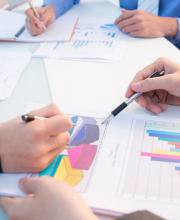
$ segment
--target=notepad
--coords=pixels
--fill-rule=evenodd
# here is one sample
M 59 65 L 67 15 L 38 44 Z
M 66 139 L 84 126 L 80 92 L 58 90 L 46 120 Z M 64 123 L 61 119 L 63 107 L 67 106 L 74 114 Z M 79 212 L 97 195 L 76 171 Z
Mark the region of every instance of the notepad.
M 37 36 L 32 36 L 28 31 L 26 28 L 24 28 L 26 16 L 23 14 L 19 14 L 14 12 L 2 10 L 0 10 L 0 25 L 1 29 L 0 36 L 0 40 L 9 41 L 30 42 L 49 42 L 66 41 L 70 41 L 78 19 L 78 16 L 68 16 L 64 15 L 60 17 L 52 24 L 47 27 L 47 31 Z

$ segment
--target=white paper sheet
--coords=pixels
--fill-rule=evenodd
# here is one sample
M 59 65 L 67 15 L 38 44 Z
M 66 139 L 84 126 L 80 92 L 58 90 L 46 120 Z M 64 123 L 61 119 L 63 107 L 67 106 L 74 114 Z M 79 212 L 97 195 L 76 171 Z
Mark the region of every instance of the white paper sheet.
M 178 171 L 166 161 L 154 161 L 152 156 L 145 155 L 150 154 L 155 150 L 160 150 L 165 152 L 169 152 L 171 148 L 175 149 L 175 145 L 171 145 L 166 141 L 159 140 L 158 137 L 151 137 L 147 131 L 146 127 L 150 124 L 156 129 L 156 125 L 161 125 L 162 127 L 171 126 L 172 128 L 180 125 L 180 119 L 164 118 L 160 118 L 156 117 L 125 114 L 121 113 L 107 124 L 100 125 L 104 118 L 99 117 L 99 113 L 95 117 L 95 113 L 86 115 L 86 111 L 80 113 L 82 115 L 74 114 L 71 107 L 68 114 L 70 118 L 77 116 L 79 121 L 76 121 L 76 128 L 71 135 L 71 145 L 75 144 L 73 141 L 73 135 L 77 133 L 78 128 L 81 124 L 82 120 L 86 120 L 87 125 L 92 120 L 94 125 L 98 126 L 99 134 L 99 139 L 94 141 L 91 145 L 96 145 L 98 149 L 89 169 L 83 170 L 83 178 L 73 187 L 82 197 L 90 207 L 109 210 L 126 213 L 145 209 L 150 211 L 167 219 L 179 220 L 180 212 L 179 206 L 180 204 L 180 192 L 179 188 L 180 182 L 180 176 Z M 32 103 L 28 106 L 27 111 L 32 110 L 45 105 Z M 66 148 L 62 153 L 66 157 L 71 156 Z M 11 188 L 15 189 L 13 183 Z M 76 164 L 71 166 L 78 166 Z
M 27 65 L 31 57 L 31 53 L 27 52 L 19 52 L 5 51 L 1 51 L 0 54 L 0 100 L 2 100 L 10 96 L 14 88 L 17 83 L 20 76 Z
M 114 20 L 110 19 L 80 19 L 78 23 L 71 42 L 69 43 L 59 42 L 50 44 L 48 43 L 41 45 L 41 47 L 37 49 L 33 56 L 36 57 L 41 57 L 61 59 L 80 60 L 84 61 L 103 62 L 114 62 L 119 61 L 122 57 L 126 44 L 128 37 L 128 35 L 119 30 L 117 27 L 113 25 Z
M 25 23 L 25 18 L 27 17 L 23 14 L 16 13 L 14 12 L 8 11 L 1 9 L 0 10 L 0 28 L 1 26 L 0 35 L 0 40 L 14 40 L 17 33 L 22 27 Z
M 32 36 L 27 30 L 27 28 L 17 39 L 16 37 L 16 41 L 31 42 L 49 42 L 66 41 L 70 41 L 71 37 L 72 37 L 73 31 L 77 22 L 78 16 L 74 15 L 75 16 L 61 16 L 52 24 L 47 27 L 47 31 L 45 31 L 41 34 L 37 36 Z

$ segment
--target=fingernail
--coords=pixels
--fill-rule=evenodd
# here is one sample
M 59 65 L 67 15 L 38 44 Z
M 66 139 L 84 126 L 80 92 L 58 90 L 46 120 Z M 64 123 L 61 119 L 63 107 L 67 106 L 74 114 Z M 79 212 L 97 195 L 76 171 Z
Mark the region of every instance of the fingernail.
M 34 23 L 37 24 L 40 22 L 36 20 L 35 21 L 34 19 Z
M 43 26 L 44 28 L 44 22 L 41 21 L 38 25 L 38 27 L 42 28 Z
M 151 108 L 151 111 L 157 114 L 158 114 L 158 110 L 153 108 L 152 110 Z
M 141 84 L 142 83 L 138 82 L 133 84 L 132 85 L 133 88 L 138 90 L 139 89 L 141 88 Z
M 23 186 L 22 185 L 27 179 L 28 178 L 23 178 L 19 180 L 19 186 Z
M 142 103 L 139 101 L 138 100 L 138 104 L 142 107 Z
M 167 108 L 167 106 L 165 105 L 163 105 L 161 106 L 162 110 L 166 110 Z

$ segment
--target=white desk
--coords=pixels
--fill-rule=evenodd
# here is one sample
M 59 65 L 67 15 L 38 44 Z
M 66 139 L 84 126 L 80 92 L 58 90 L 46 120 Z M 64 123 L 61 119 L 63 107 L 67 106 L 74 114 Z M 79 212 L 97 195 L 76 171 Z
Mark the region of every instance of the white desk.
M 162 56 L 169 58 L 180 63 L 180 52 L 164 38 L 158 39 L 141 39 L 129 38 L 123 58 L 122 62 L 115 64 L 110 64 L 112 68 L 108 76 L 106 72 L 106 79 L 102 79 L 106 86 L 101 86 L 101 98 L 104 91 L 104 100 L 101 106 L 102 110 L 110 111 L 120 103 L 124 98 L 124 93 L 127 86 L 136 72 L 150 63 L 159 57 Z M 29 102 L 45 103 L 47 104 L 52 102 L 52 100 L 44 66 L 43 59 L 36 59 L 32 58 L 28 65 L 22 74 L 10 98 L 0 102 L 0 123 L 20 115 L 24 112 Z M 121 13 L 120 9 L 109 3 L 95 2 L 90 0 L 90 2 L 82 3 L 73 7 L 68 13 L 71 14 L 79 14 L 80 17 L 103 17 L 115 18 Z M 28 51 L 33 52 L 39 47 L 39 44 L 31 43 L 0 42 L 0 50 Z M 170 107 L 166 112 L 162 114 L 163 116 L 180 117 L 179 111 L 179 107 L 174 108 Z M 135 104 L 131 105 L 126 111 L 144 114 L 150 114 L 140 108 Z M 61 100 L 63 105 L 65 104 L 69 105 L 69 97 L 64 94 L 64 99 Z M 0 209 L 0 219 L 3 220 L 8 219 Z M 93 97 L 95 103 L 99 97 Z M 104 70 L 108 68 L 104 63 Z M 106 98 L 107 88 L 109 96 Z M 119 81 L 116 80 L 119 76 Z M 78 100 L 79 104 L 80 100 Z

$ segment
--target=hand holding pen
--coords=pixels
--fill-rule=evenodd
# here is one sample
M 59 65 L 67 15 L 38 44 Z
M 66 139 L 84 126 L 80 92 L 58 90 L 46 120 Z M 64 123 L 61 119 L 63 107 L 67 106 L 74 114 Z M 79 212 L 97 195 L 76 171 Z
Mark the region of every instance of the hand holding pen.
M 45 31 L 43 29 L 47 27 L 55 21 L 56 17 L 56 13 L 54 7 L 50 5 L 46 5 L 45 7 L 41 7 L 37 8 L 33 7 L 32 2 L 29 0 L 28 1 L 29 3 L 31 8 L 26 10 L 25 13 L 27 17 L 26 20 L 26 27 L 31 34 L 31 35 L 35 36 L 40 34 Z
M 114 117 L 118 114 L 130 104 L 135 100 L 142 108 L 146 108 L 147 110 L 152 112 L 158 114 L 167 109 L 169 107 L 166 105 L 180 105 L 180 65 L 169 60 L 165 58 L 160 58 L 153 63 L 137 73 L 135 77 L 128 87 L 127 91 L 125 95 L 128 99 L 112 112 L 109 117 L 102 122 L 104 123 Z M 155 71 L 155 75 L 151 76 Z

